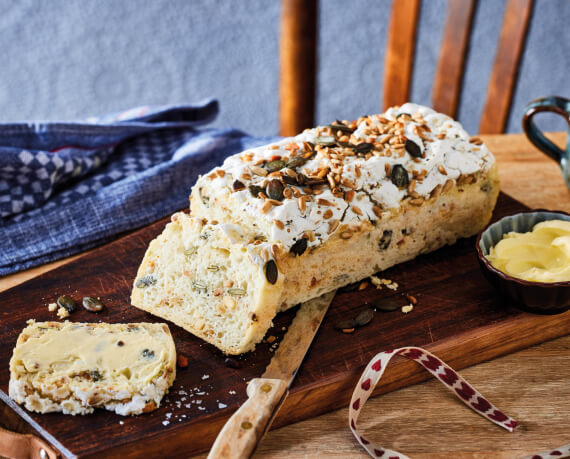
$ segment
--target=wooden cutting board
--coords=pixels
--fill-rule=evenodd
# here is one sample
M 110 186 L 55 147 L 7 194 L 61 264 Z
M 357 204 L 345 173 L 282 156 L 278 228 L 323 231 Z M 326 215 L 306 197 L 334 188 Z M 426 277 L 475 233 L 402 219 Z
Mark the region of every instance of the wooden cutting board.
M 228 366 L 222 353 L 176 326 L 169 323 L 178 351 L 188 357 L 189 368 L 179 370 L 173 386 L 163 405 L 153 413 L 134 417 L 123 417 L 101 410 L 90 416 L 40 415 L 28 412 L 8 399 L 9 359 L 18 335 L 28 319 L 55 320 L 55 314 L 47 311 L 47 305 L 63 293 L 78 299 L 85 295 L 100 296 L 108 308 L 97 316 L 79 308 L 70 318 L 75 321 L 133 322 L 140 321 L 162 321 L 129 305 L 130 290 L 139 263 L 149 241 L 161 232 L 167 220 L 163 220 L 92 252 L 79 259 L 0 294 L 0 416 L 7 427 L 13 430 L 42 436 L 65 456 L 121 457 L 188 456 L 208 449 L 224 422 L 245 399 L 246 381 L 261 374 L 272 356 L 271 343 L 263 343 L 253 352 L 236 359 Z M 521 312 L 499 298 L 480 272 L 474 249 L 474 237 L 383 272 L 382 276 L 397 282 L 400 288 L 378 290 L 371 286 L 363 290 L 337 294 L 273 427 L 285 425 L 347 405 L 353 388 L 364 366 L 376 353 L 386 349 L 409 345 L 425 347 L 459 369 L 564 335 L 570 330 L 570 312 L 556 316 L 539 316 Z M 371 323 L 351 334 L 344 334 L 334 329 L 334 325 L 343 319 L 352 318 L 372 301 L 379 298 L 389 298 L 403 305 L 409 303 L 406 294 L 413 295 L 418 301 L 412 313 L 392 312 L 377 312 Z M 400 359 L 394 362 L 375 393 L 384 393 L 428 379 L 429 375 L 411 362 Z M 501 193 L 493 219 L 527 209 L 522 204 Z M 279 315 L 270 333 L 279 341 L 296 312 L 292 310 Z

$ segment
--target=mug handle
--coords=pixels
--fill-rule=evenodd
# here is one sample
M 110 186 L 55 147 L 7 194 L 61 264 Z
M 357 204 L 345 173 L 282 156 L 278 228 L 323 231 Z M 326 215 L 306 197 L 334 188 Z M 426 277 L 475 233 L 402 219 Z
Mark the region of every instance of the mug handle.
M 570 128 L 570 100 L 556 96 L 551 96 L 540 98 L 530 102 L 525 111 L 522 121 L 522 126 L 525 133 L 531 142 L 540 150 L 558 162 L 561 163 L 563 157 L 567 154 L 543 135 L 540 129 L 536 125 L 532 119 L 534 115 L 540 112 L 551 112 L 556 113 L 564 117 Z M 570 134 L 568 137 L 568 147 L 570 147 Z

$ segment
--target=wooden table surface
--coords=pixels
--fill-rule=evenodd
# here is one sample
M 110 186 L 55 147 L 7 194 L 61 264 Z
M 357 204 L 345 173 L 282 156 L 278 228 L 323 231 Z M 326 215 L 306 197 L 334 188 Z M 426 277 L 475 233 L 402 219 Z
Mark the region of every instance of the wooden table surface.
M 414 458 L 513 458 L 570 443 L 570 335 L 463 370 L 460 373 L 501 409 L 522 423 L 514 433 L 507 432 L 469 410 L 438 382 L 434 380 L 371 399 L 366 406 L 359 425 L 367 431 L 368 437 L 378 444 L 397 450 Z M 532 208 L 543 208 L 570 211 L 570 192 L 563 182 L 558 165 L 536 150 L 522 134 L 481 136 L 496 157 L 499 167 L 502 190 Z M 268 432 L 254 456 L 260 458 L 290 457 L 366 457 L 365 452 L 354 439 L 347 425 L 347 409 L 342 409 L 321 416 Z M 49 264 L 0 279 L 0 291 L 4 290 L 78 257 L 73 257 Z M 565 133 L 555 133 L 548 136 L 560 145 L 565 145 Z

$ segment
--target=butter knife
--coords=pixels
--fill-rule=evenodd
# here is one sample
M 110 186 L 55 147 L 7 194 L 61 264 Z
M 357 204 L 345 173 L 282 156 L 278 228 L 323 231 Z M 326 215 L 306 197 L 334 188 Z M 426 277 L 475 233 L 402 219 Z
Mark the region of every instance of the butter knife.
M 336 292 L 333 291 L 302 304 L 278 348 L 261 377 L 250 380 L 247 389 L 248 398 L 229 419 L 219 433 L 208 455 L 208 459 L 221 458 L 249 458 L 267 430 L 287 395 L 290 387 Z

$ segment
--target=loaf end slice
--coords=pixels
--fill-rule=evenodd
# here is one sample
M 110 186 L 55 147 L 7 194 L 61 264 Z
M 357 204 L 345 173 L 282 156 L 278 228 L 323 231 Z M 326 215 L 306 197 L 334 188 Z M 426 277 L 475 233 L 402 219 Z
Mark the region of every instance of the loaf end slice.
M 58 412 L 75 415 L 92 413 L 95 408 L 104 408 L 122 415 L 140 414 L 152 411 L 159 406 L 162 398 L 174 381 L 176 373 L 176 350 L 167 324 L 136 323 L 130 324 L 35 322 L 31 320 L 19 336 L 10 363 L 9 395 L 16 402 L 23 405 L 29 410 L 41 413 Z
M 230 224 L 219 224 L 191 217 L 182 212 L 172 215 L 171 221 L 160 235 L 149 245 L 134 282 L 131 301 L 134 306 L 174 323 L 217 347 L 227 354 L 239 354 L 252 350 L 265 334 L 277 312 L 278 302 L 283 290 L 283 277 L 279 272 L 271 254 L 271 246 L 252 231 Z

